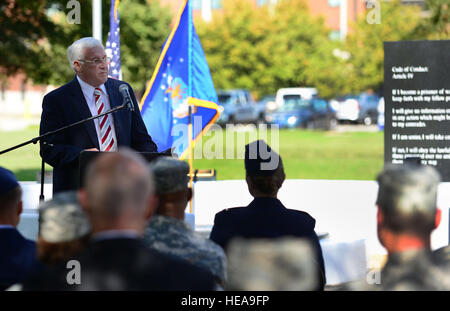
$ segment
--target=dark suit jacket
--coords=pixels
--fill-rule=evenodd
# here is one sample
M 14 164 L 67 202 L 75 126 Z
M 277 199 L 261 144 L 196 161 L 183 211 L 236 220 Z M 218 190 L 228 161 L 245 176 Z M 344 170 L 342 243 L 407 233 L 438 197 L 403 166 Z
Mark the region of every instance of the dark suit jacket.
M 81 255 L 74 259 L 79 261 L 81 270 L 81 285 L 68 285 L 66 281 L 67 273 L 71 270 L 64 267 L 51 268 L 44 273 L 27 281 L 24 285 L 24 290 L 64 290 L 113 291 L 136 290 L 158 291 L 213 290 L 215 285 L 213 276 L 207 271 L 175 258 L 158 252 L 147 247 L 140 239 L 122 238 L 116 238 L 92 242 Z
M 21 235 L 19 231 L 13 228 L 4 228 L 0 230 L 0 290 L 2 290 L 17 282 L 21 281 L 33 273 L 39 270 L 40 265 L 37 259 L 36 244 L 32 241 L 26 239 Z
M 246 207 L 240 207 L 227 209 L 220 212 L 215 215 L 214 224 L 209 238 L 226 249 L 229 243 L 234 237 L 251 238 L 276 238 L 289 236 L 309 239 L 316 251 L 318 264 L 320 268 L 321 290 L 325 284 L 325 273 L 324 262 L 321 248 L 316 234 L 314 230 L 315 224 L 315 219 L 305 212 L 296 210 L 288 209 L 277 199 L 273 198 L 256 198 Z
M 49 137 L 45 141 L 54 146 L 42 145 L 40 153 L 45 162 L 53 166 L 53 192 L 77 189 L 79 178 L 79 167 L 78 161 L 80 152 L 86 149 L 99 147 L 94 121 L 90 121 Z M 43 100 L 43 108 L 40 126 L 40 135 L 92 116 L 76 76 L 71 82 L 47 94 Z M 119 91 L 119 85 L 124 84 L 128 85 L 135 109 L 134 113 L 124 109 L 114 113 L 114 123 L 118 146 L 127 146 L 139 152 L 157 152 L 157 147 L 149 135 L 141 116 L 132 88 L 125 82 L 109 78 L 105 84 L 111 105 L 111 109 L 121 105 L 123 101 L 122 96 Z

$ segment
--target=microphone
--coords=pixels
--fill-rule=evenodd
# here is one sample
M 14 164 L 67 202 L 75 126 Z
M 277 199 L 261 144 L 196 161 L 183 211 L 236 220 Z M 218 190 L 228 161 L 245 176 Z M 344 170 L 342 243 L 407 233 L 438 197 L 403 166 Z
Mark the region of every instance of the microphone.
M 130 111 L 134 111 L 134 107 L 128 88 L 129 87 L 125 84 L 121 84 L 119 88 L 120 93 L 122 94 L 123 100 L 124 105 L 126 105 Z

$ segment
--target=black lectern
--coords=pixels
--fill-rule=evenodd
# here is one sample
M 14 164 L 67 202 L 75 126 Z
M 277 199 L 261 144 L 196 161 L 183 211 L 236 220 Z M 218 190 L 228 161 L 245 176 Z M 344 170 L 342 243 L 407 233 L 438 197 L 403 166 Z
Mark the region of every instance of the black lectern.
M 83 151 L 80 153 L 79 160 L 79 175 L 78 188 L 80 188 L 84 186 L 84 178 L 88 165 L 98 156 L 105 152 L 89 151 Z M 139 154 L 146 159 L 147 162 L 150 162 L 159 157 L 164 156 L 170 156 L 167 154 L 155 152 L 140 152 Z

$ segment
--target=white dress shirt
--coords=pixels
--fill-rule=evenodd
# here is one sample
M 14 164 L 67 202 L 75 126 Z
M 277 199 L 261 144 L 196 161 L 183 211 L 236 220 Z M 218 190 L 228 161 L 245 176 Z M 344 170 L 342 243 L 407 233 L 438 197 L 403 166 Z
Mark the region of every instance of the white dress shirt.
M 98 115 L 97 108 L 95 102 L 94 93 L 95 87 L 94 87 L 87 83 L 77 76 L 78 81 L 81 87 L 82 91 L 87 103 L 92 116 Z M 98 87 L 102 90 L 101 99 L 105 106 L 105 110 L 103 112 L 111 109 L 109 98 L 104 83 Z M 117 141 L 115 129 L 114 122 L 113 114 L 109 114 L 108 117 L 111 121 L 111 128 L 112 136 L 115 142 L 114 147 L 109 151 L 117 151 L 117 148 L 113 148 L 117 146 Z M 99 118 L 94 120 L 95 127 L 97 135 L 99 146 L 101 146 L 101 139 L 99 123 Z

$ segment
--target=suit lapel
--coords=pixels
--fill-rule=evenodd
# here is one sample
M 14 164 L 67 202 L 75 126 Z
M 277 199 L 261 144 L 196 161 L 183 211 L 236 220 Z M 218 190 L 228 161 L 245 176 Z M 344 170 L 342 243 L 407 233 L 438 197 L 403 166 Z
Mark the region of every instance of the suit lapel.
M 116 108 L 116 107 L 121 105 L 120 95 L 118 91 L 118 88 L 114 88 L 113 85 L 113 81 L 109 77 L 106 83 L 105 82 L 105 87 L 109 96 L 109 98 L 111 109 Z M 121 131 L 121 127 L 122 121 L 121 123 L 120 119 L 122 116 L 122 111 L 118 111 L 114 113 L 113 114 L 114 125 L 117 141 L 117 146 L 121 145 L 122 141 L 121 133 L 123 133 L 122 129 Z
M 76 77 L 72 81 L 73 104 L 75 108 L 73 111 L 78 114 L 78 118 L 73 118 L 77 120 L 82 120 L 93 116 L 91 113 L 78 81 Z M 94 122 L 95 121 L 91 120 L 83 124 L 92 142 L 97 149 L 100 149 L 97 135 Z

